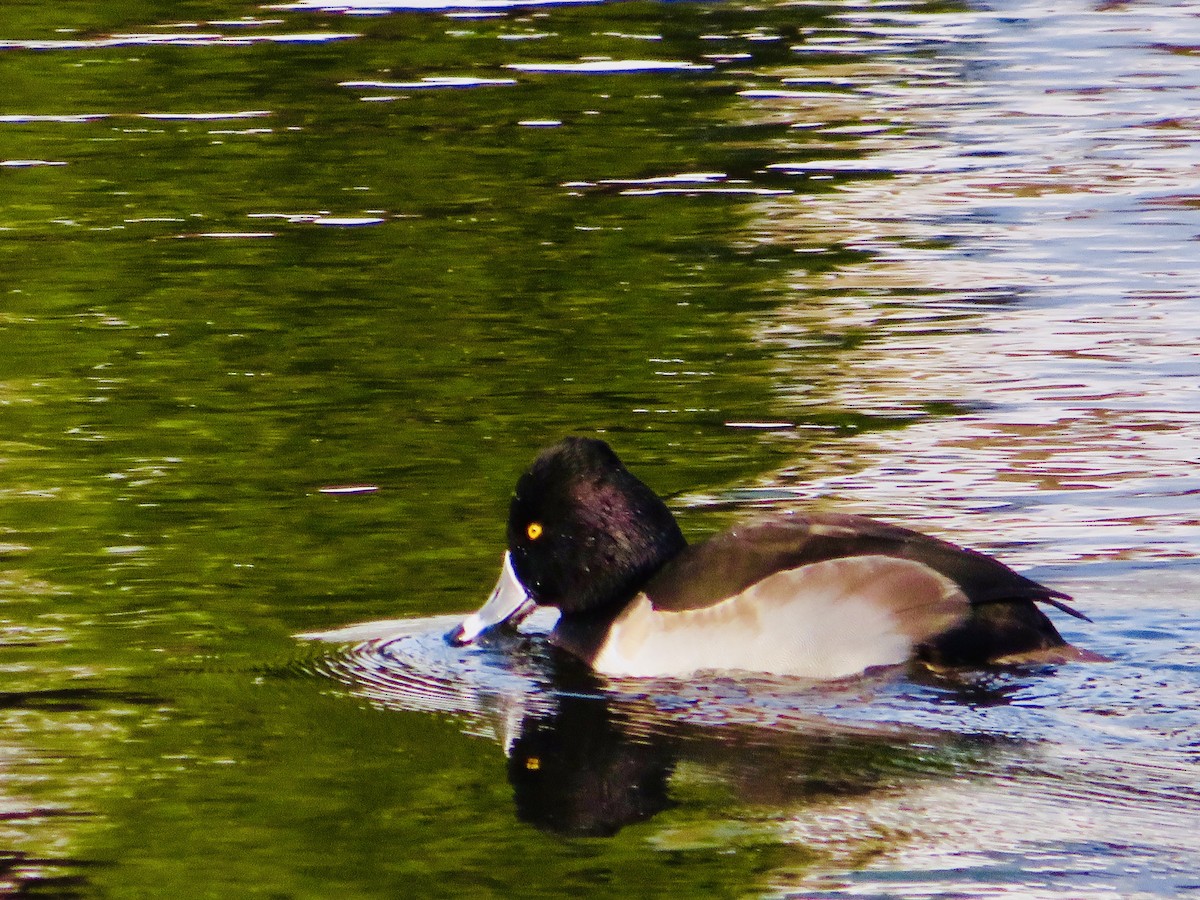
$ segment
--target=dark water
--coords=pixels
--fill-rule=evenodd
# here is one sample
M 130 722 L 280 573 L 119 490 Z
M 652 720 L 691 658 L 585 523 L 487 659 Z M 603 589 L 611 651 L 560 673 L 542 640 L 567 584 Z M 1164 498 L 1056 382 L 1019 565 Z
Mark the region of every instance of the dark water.
M 1199 893 L 1200 737 L 1200 470 L 1200 20 L 1183 4 L 664 3 L 197 3 L 2 4 L 0 12 L 0 891 L 62 896 L 394 896 L 1137 897 Z M 602 684 L 551 661 L 540 633 L 455 652 L 438 635 L 491 587 L 511 482 L 540 446 L 568 433 L 602 433 L 699 535 L 765 511 L 810 506 L 874 514 L 973 544 L 1072 594 L 1096 623 L 1059 622 L 1070 639 L 1114 658 L 1107 664 L 929 678 L 897 672 L 822 687 L 758 679 Z M 318 643 L 295 635 L 401 619 Z

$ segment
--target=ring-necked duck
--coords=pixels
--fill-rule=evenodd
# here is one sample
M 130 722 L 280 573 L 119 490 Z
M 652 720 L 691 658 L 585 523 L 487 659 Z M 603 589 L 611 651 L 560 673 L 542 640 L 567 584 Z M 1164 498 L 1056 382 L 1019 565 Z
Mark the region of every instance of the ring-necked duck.
M 596 439 L 569 438 L 542 452 L 517 484 L 508 520 L 508 546 L 500 578 L 487 603 L 446 636 L 453 645 L 466 645 L 501 622 L 518 622 L 539 605 L 556 607 L 562 612 L 550 640 L 605 674 L 628 676 L 677 676 L 704 669 L 746 670 L 830 680 L 914 659 L 939 667 L 1030 661 L 1056 662 L 1100 657 L 1067 644 L 1035 602 L 1043 602 L 1087 620 L 1064 602 L 1071 597 L 1036 583 L 986 555 L 900 527 L 857 516 L 824 514 L 786 515 L 758 524 L 735 528 L 689 547 L 664 501 L 626 469 L 606 443 Z

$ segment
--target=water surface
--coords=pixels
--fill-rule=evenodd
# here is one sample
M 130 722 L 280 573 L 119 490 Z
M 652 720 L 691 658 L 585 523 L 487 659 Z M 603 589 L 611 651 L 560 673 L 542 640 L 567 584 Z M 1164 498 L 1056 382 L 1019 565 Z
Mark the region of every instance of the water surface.
M 1179 896 L 1196 890 L 1197 749 L 1200 745 L 1198 450 L 1200 29 L 1186 5 L 827 3 L 242 3 L 4 4 L 0 20 L 0 634 L 0 880 L 9 890 L 65 896 L 1058 896 Z M 525 636 L 454 652 L 439 635 L 492 584 L 511 484 L 539 447 L 569 433 L 602 434 L 674 507 L 691 537 L 774 511 L 812 506 L 878 515 L 984 549 L 1073 595 L 1095 624 L 1058 619 L 1066 637 L 1114 658 L 1107 664 L 930 677 L 901 671 L 825 686 L 729 676 L 690 684 L 599 682 L 548 655 L 541 621 Z M 383 619 L 391 624 L 321 642 L 295 637 Z

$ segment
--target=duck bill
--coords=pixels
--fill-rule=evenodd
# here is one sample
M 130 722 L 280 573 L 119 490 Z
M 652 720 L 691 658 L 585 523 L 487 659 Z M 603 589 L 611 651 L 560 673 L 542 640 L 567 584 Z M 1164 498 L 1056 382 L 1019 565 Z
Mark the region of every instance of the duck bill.
M 503 559 L 501 574 L 487 601 L 479 610 L 466 618 L 446 635 L 447 641 L 454 646 L 463 646 L 473 643 L 487 631 L 509 621 L 515 626 L 530 614 L 536 605 L 517 577 L 512 567 L 511 556 L 507 551 Z

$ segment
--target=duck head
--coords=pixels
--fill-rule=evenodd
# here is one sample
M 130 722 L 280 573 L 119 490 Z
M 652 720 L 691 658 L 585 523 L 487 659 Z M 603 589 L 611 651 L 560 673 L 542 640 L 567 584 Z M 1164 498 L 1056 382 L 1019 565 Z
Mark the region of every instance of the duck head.
M 451 643 L 460 646 L 473 642 L 486 630 L 507 621 L 517 622 L 539 605 L 558 607 L 564 616 L 582 615 L 624 605 L 645 581 L 687 545 L 672 513 L 655 493 L 625 468 L 611 448 L 600 439 L 568 438 L 543 451 L 519 479 L 510 507 L 507 531 L 508 547 L 499 581 L 485 605 L 446 636 Z

